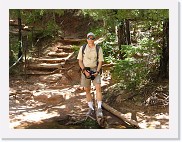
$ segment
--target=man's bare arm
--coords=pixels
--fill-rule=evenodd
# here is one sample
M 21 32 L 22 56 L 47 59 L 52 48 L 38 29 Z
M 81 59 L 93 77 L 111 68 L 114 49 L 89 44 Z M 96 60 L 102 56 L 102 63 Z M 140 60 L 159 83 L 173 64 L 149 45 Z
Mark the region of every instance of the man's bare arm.
M 97 72 L 99 72 L 102 66 L 102 61 L 99 61 L 98 63 Z
M 79 60 L 79 65 L 82 70 L 84 69 L 83 61 L 81 60 Z

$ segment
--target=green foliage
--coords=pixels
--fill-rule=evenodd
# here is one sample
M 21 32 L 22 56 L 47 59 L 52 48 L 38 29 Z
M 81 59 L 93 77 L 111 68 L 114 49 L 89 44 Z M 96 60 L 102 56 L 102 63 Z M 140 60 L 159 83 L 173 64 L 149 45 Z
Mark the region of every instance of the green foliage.
M 143 51 L 144 50 L 140 47 L 138 47 L 130 45 L 121 45 L 122 51 L 123 52 L 125 53 L 124 57 L 129 58 L 133 58 L 131 57 L 138 53 L 142 53 Z
M 117 13 L 116 17 L 120 20 L 127 19 L 143 20 L 157 20 L 155 21 L 159 20 L 168 19 L 169 17 L 169 10 L 165 9 L 121 9 L 123 10 L 118 10 Z
M 153 64 L 159 64 L 160 58 L 161 52 L 162 54 L 162 49 L 160 44 L 153 40 L 155 39 L 152 38 L 143 38 L 143 39 L 139 41 L 140 49 L 143 49 L 139 51 L 141 52 L 139 53 L 146 54 L 150 57 L 149 62 L 153 62 Z
M 149 72 L 147 68 L 146 69 L 146 64 L 144 60 L 136 60 L 132 58 L 127 58 L 124 60 L 118 60 L 116 65 L 114 67 L 112 72 L 112 76 L 115 81 L 121 83 L 121 87 L 125 89 L 133 91 L 138 89 L 142 86 L 147 82 L 147 78 L 146 78 Z
M 49 21 L 46 25 L 45 31 L 44 29 L 43 31 L 43 35 L 46 36 L 51 36 L 58 31 L 59 27 L 57 24 L 51 21 Z
M 162 51 L 162 47 L 161 45 L 163 28 L 162 25 L 162 21 L 169 18 L 169 10 L 165 9 L 82 9 L 79 13 L 84 14 L 88 18 L 93 19 L 93 23 L 98 21 L 103 24 L 101 24 L 91 28 L 87 30 L 95 33 L 97 37 L 104 37 L 105 41 L 99 44 L 103 49 L 104 57 L 105 61 L 109 63 L 117 63 L 112 71 L 113 79 L 123 85 L 122 87 L 135 90 L 147 82 L 147 75 L 151 70 L 153 65 L 155 65 L 155 70 L 159 64 L 160 58 Z M 56 15 L 60 16 L 64 14 L 65 10 L 57 9 L 21 9 L 21 13 L 22 21 L 29 25 L 33 24 L 37 25 L 35 31 L 39 31 L 41 36 L 52 36 L 61 29 L 56 22 Z M 115 30 L 115 26 L 119 26 L 123 20 L 128 19 L 130 23 L 130 30 L 132 39 L 135 46 L 131 45 L 121 45 L 121 51 L 124 55 L 125 59 L 123 60 L 118 60 L 119 49 L 118 45 L 116 38 Z M 18 14 L 18 9 L 10 9 L 10 17 L 13 17 L 17 18 Z M 18 46 L 15 44 L 10 48 L 16 51 L 15 54 L 18 53 Z M 73 45 L 74 51 L 78 52 L 80 46 Z M 135 55 L 140 55 L 139 59 L 135 58 Z
M 104 9 L 83 9 L 82 11 L 84 15 L 88 15 L 92 17 L 96 20 L 102 19 L 106 19 L 108 14 L 110 13 L 110 10 L 106 9 L 108 10 Z
M 125 59 L 123 60 L 116 60 L 116 64 L 113 69 L 112 72 L 112 78 L 117 82 L 121 83 L 121 87 L 125 89 L 132 90 L 137 90 L 148 82 L 148 75 L 150 71 L 150 67 L 151 61 L 155 60 L 154 59 L 148 57 L 151 57 L 153 48 L 149 47 L 151 46 L 145 46 L 148 44 L 146 43 L 144 47 L 144 45 L 140 46 L 122 45 L 122 49 L 121 49 L 124 54 Z
M 15 63 L 16 59 L 15 53 L 14 55 L 13 53 L 15 52 L 11 51 L 11 55 L 12 54 L 9 58 L 9 67 Z
M 102 37 L 104 33 L 105 30 L 104 27 L 99 27 L 101 28 L 95 27 L 91 27 L 90 30 L 91 31 L 97 36 L 95 37 Z
M 117 56 L 118 50 L 119 50 L 116 42 L 115 41 L 116 36 L 113 32 L 113 34 L 111 33 L 107 33 L 105 36 L 106 39 L 99 45 L 101 46 L 103 50 L 104 58 L 105 62 L 106 62 L 110 63 L 115 61 Z
M 15 41 L 10 43 L 9 52 L 9 67 L 11 67 L 18 59 L 19 44 L 20 43 L 16 41 L 15 43 Z M 14 75 L 20 73 L 20 67 L 16 65 L 17 66 L 12 67 L 9 71 L 10 76 L 11 75 Z
M 148 76 L 150 72 L 155 72 L 159 66 L 160 56 L 159 56 L 162 51 L 160 50 L 162 50 L 157 42 L 152 38 L 150 38 L 145 35 L 139 42 L 138 46 L 126 45 L 121 45 L 121 49 L 124 54 L 125 59 L 123 60 L 117 60 L 112 72 L 112 78 L 117 82 L 121 83 L 121 87 L 125 89 L 132 90 L 137 90 L 139 89 L 149 81 L 149 80 Z
M 80 48 L 80 46 L 74 45 L 71 47 L 73 50 L 73 51 L 78 52 Z
M 20 44 L 19 43 L 18 41 L 14 42 L 11 42 L 10 45 L 9 50 L 10 48 L 10 63 L 9 61 L 10 65 L 12 65 L 12 62 L 13 64 L 15 60 L 17 60 L 19 49 Z
M 22 10 L 22 20 L 26 21 L 25 22 L 25 23 L 30 24 L 34 23 L 35 22 L 40 22 L 43 16 L 45 11 L 41 9 L 34 9 L 36 10 L 26 11 Z
M 121 10 L 117 10 L 117 15 L 116 16 L 119 21 L 123 20 L 124 19 L 131 19 L 136 18 L 139 14 L 139 10 L 134 10 L 125 9 Z
M 99 25 L 93 29 L 92 30 L 97 33 L 98 36 L 101 35 L 107 34 L 109 30 L 113 28 L 115 25 L 116 18 L 115 15 L 115 10 L 111 9 L 85 9 L 81 11 L 83 12 L 82 13 L 86 16 L 89 16 L 93 18 L 94 21 L 102 21 L 103 23 L 103 25 Z
M 34 26 L 34 30 L 37 31 L 38 31 L 43 34 L 43 37 L 47 36 L 51 36 L 55 34 L 59 29 L 60 31 L 59 25 L 56 23 L 55 16 L 56 15 L 60 16 L 64 14 L 64 10 L 54 9 L 20 9 L 10 9 L 10 17 L 14 19 L 17 19 L 18 17 L 18 12 L 20 12 L 21 19 L 23 24 L 29 25 L 28 26 L 36 23 L 36 26 Z
M 81 126 L 86 129 L 98 129 L 99 127 L 99 126 L 96 121 L 95 121 L 91 119 L 86 119 L 88 120 L 83 121 L 83 123 L 81 123 Z

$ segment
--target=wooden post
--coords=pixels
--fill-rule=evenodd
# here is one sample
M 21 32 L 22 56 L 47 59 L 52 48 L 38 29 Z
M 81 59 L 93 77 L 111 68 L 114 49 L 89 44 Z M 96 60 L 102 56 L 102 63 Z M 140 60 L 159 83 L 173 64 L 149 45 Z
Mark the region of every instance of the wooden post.
M 25 61 L 25 65 L 24 66 L 25 70 L 24 68 L 25 75 L 25 79 L 27 79 L 27 71 L 26 73 L 27 69 L 27 55 L 26 57 L 27 53 L 28 40 L 28 36 L 27 34 L 25 41 L 24 51 Z
M 21 12 L 19 8 L 17 12 L 18 12 L 18 23 L 19 37 L 18 41 L 19 43 L 19 48 L 18 57 L 19 59 L 22 55 L 22 31 L 21 33 L 22 29 L 21 16 Z M 19 60 L 22 61 L 22 58 Z
M 31 43 L 33 48 L 34 44 L 33 46 L 33 41 L 34 31 L 33 33 L 34 27 L 32 25 L 31 30 Z

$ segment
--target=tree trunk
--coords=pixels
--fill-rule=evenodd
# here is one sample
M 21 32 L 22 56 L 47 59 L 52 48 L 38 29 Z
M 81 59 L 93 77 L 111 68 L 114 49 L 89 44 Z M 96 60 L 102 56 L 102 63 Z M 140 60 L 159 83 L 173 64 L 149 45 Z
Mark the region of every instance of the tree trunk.
M 25 79 L 27 79 L 27 52 L 28 46 L 27 48 L 28 44 L 28 34 L 25 39 L 24 52 L 24 61 L 25 59 L 24 65 Z
M 159 73 L 159 78 L 162 79 L 168 79 L 169 77 L 169 21 L 167 20 L 166 19 L 163 23 L 163 47 L 161 56 L 160 60 Z
M 129 20 L 126 19 L 125 21 L 126 27 L 126 33 L 127 45 L 130 45 L 131 43 L 130 30 Z
M 122 52 L 122 47 L 120 46 L 124 45 L 128 45 L 131 44 L 130 32 L 129 25 L 129 20 L 125 20 L 121 21 L 121 23 L 118 28 L 118 40 L 119 54 L 119 59 L 124 59 L 124 54 L 126 53 Z
M 135 126 L 135 127 L 139 128 L 139 126 L 137 122 L 131 118 L 132 119 L 129 119 L 123 114 L 115 109 L 111 107 L 105 103 L 102 104 L 102 105 L 105 109 L 113 114 L 122 120 L 130 124 L 131 125 Z
M 124 45 L 125 43 L 125 39 L 124 38 L 125 36 L 124 31 L 125 33 L 124 26 L 124 21 L 121 21 L 121 23 L 118 28 L 118 40 L 119 54 L 119 59 L 124 59 L 124 54 L 123 54 L 121 45 Z
M 19 38 L 18 40 L 19 44 L 19 48 L 18 57 L 19 59 L 22 55 L 22 36 L 21 29 L 22 31 L 21 17 L 21 13 L 19 9 L 18 11 L 18 24 L 19 34 Z M 22 61 L 22 57 L 21 60 L 19 61 Z

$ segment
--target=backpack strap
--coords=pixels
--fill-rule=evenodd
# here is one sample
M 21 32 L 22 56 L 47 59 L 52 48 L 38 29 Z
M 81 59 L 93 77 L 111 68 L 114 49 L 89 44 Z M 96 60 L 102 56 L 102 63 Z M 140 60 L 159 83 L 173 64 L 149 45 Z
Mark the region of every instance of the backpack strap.
M 98 45 L 96 45 L 96 49 L 97 57 L 97 62 L 98 60 L 99 52 L 100 46 Z M 82 47 L 82 60 L 83 58 L 84 52 L 87 44 L 84 44 Z
M 97 67 L 99 62 L 98 60 L 99 56 L 99 52 L 100 46 L 98 45 L 96 45 L 97 58 Z M 101 66 L 100 73 L 101 75 L 102 73 L 102 68 Z
M 82 61 L 83 59 L 83 55 L 87 44 L 84 44 L 82 47 Z
M 97 58 L 97 66 L 98 64 L 99 52 L 100 46 L 98 45 L 96 45 Z
M 96 49 L 97 57 L 97 67 L 99 62 L 98 61 L 99 56 L 99 52 L 100 46 L 98 45 L 96 45 Z M 84 44 L 82 47 L 82 61 L 83 59 L 83 55 L 87 44 Z M 102 69 L 100 69 L 100 74 L 102 74 Z

